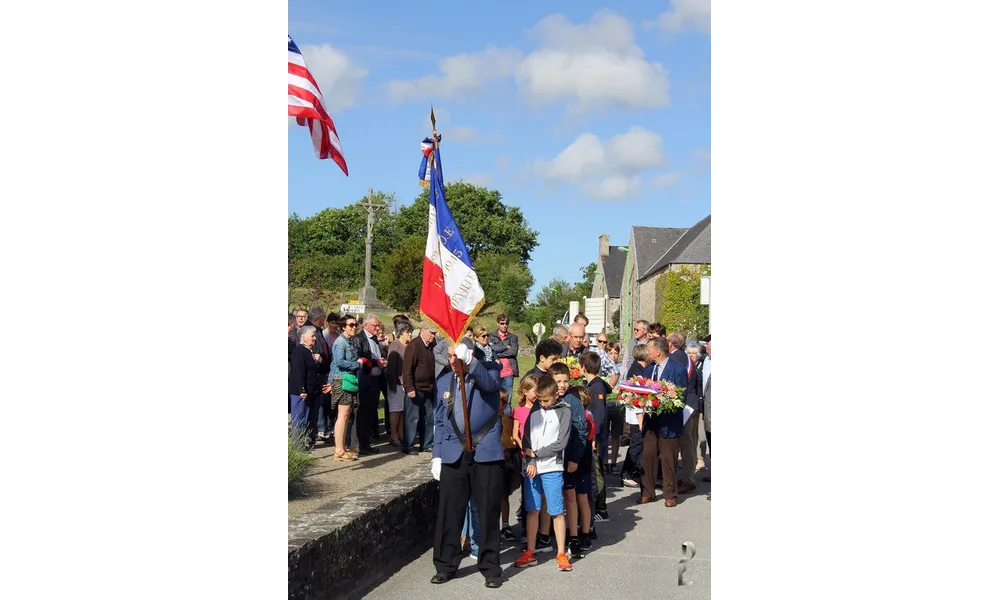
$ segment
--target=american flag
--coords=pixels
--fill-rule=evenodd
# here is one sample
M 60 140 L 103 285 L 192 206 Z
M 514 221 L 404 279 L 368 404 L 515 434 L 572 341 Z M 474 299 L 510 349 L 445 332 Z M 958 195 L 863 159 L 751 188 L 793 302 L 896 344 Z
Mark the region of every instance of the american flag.
M 319 159 L 331 158 L 348 176 L 348 168 L 342 152 L 341 144 L 333 121 L 326 109 L 320 89 L 307 67 L 300 51 L 289 35 L 288 40 L 288 70 L 289 74 L 288 95 L 288 115 L 296 117 L 297 124 L 308 127 Z

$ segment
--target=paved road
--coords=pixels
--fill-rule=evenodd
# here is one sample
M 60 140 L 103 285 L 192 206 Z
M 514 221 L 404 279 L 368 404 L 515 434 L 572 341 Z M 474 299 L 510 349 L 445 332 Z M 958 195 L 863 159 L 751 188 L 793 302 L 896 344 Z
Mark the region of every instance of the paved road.
M 573 598 L 628 598 L 647 597 L 701 600 L 710 598 L 711 555 L 709 483 L 700 483 L 701 471 L 698 475 L 699 487 L 693 494 L 681 496 L 677 508 L 665 508 L 659 493 L 656 502 L 640 506 L 636 504 L 638 489 L 620 487 L 618 476 L 611 476 L 608 491 L 608 508 L 612 521 L 597 525 L 598 539 L 586 557 L 573 561 L 573 571 L 565 573 L 557 571 L 553 553 L 540 554 L 538 566 L 516 569 L 512 564 L 519 554 L 520 543 L 501 543 L 501 563 L 504 568 L 502 587 L 495 590 L 484 588 L 484 579 L 477 571 L 474 557 L 465 557 L 455 579 L 441 585 L 433 585 L 429 581 L 434 572 L 431 550 L 406 566 L 365 597 L 374 599 L 421 598 L 468 600 L 472 598 L 522 598 L 567 600 Z M 682 555 L 681 544 L 687 541 L 694 543 L 696 555 L 685 572 L 685 580 L 694 583 L 682 587 L 678 585 L 678 565 Z M 511 496 L 511 505 L 517 507 L 518 494 Z

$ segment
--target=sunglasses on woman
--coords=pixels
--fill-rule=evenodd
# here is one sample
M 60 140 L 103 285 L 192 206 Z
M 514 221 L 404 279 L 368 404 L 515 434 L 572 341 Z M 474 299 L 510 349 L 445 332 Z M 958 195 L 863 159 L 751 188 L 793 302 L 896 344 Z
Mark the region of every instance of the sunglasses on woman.
M 606 344 L 608 340 L 604 340 L 598 339 L 597 342 L 599 344 Z

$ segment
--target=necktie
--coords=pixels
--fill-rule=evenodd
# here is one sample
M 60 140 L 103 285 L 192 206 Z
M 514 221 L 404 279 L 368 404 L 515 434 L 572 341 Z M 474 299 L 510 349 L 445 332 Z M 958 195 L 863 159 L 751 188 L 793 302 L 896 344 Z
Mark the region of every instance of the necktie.
M 657 364 L 655 365 L 654 366 L 654 370 L 652 376 L 652 380 L 656 381 L 657 380 L 658 380 L 659 369 L 659 365 Z

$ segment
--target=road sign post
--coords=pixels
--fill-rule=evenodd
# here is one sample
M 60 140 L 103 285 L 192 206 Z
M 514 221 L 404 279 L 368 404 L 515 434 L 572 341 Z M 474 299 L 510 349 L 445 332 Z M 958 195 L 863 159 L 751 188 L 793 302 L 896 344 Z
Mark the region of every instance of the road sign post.
M 541 341 L 541 336 L 545 334 L 546 329 L 543 323 L 535 323 L 532 328 L 532 332 L 536 335 L 536 343 Z
M 711 332 L 711 313 L 710 300 L 711 276 L 701 276 L 701 297 L 700 304 L 709 306 L 709 327 L 708 331 Z

